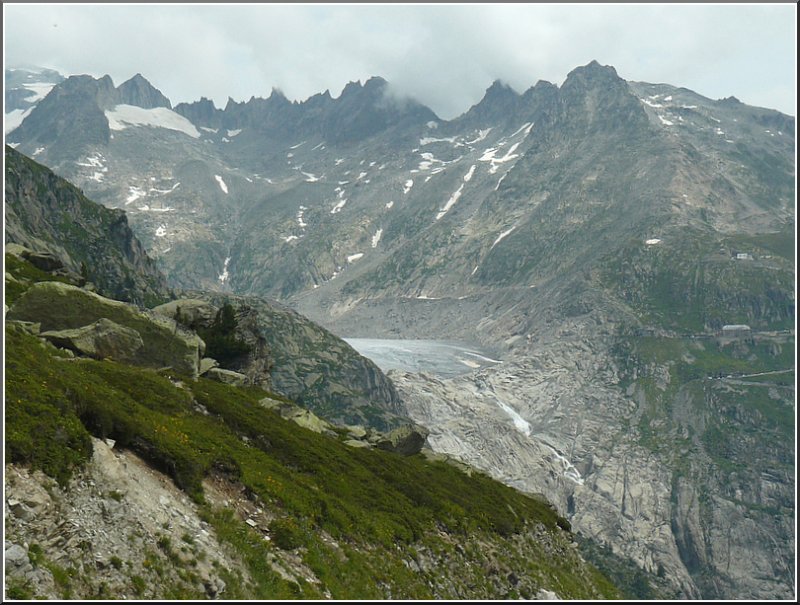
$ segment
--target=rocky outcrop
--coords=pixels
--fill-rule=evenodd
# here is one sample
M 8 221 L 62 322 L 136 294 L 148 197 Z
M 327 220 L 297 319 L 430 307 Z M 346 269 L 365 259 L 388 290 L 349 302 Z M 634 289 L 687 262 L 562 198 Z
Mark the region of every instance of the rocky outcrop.
M 336 434 L 333 430 L 333 425 L 318 417 L 313 412 L 289 402 L 275 400 L 270 398 L 265 398 L 259 402 L 264 408 L 272 410 L 276 412 L 283 418 L 291 421 L 302 427 L 317 433 L 324 433 L 330 435 Z
M 371 449 L 375 448 L 407 456 L 419 453 L 425 444 L 429 431 L 422 426 L 410 424 L 403 425 L 385 433 L 374 429 L 361 426 L 341 426 L 333 424 L 322 419 L 309 410 L 286 401 L 280 401 L 270 398 L 265 398 L 259 402 L 263 407 L 275 411 L 283 418 L 315 432 L 335 436 L 344 433 L 343 443 L 351 447 Z
M 248 381 L 247 376 L 241 373 L 216 367 L 205 370 L 204 374 L 206 378 L 234 386 L 240 387 L 246 385 Z
M 43 332 L 83 329 L 83 334 L 95 333 L 110 325 L 99 320 L 106 320 L 126 328 L 129 342 L 136 341 L 130 334 L 135 331 L 139 336 L 143 344 L 130 358 L 130 363 L 151 367 L 172 367 L 175 371 L 197 377 L 199 363 L 206 346 L 199 337 L 166 317 L 141 310 L 132 305 L 109 299 L 74 286 L 58 282 L 41 282 L 33 285 L 17 300 L 7 315 L 8 319 L 39 322 Z M 85 328 L 99 322 L 94 328 Z
M 428 436 L 431 433 L 425 427 L 410 424 L 398 427 L 394 429 L 374 440 L 375 446 L 379 449 L 396 453 L 407 456 L 416 454 L 420 452 L 425 444 Z
M 195 299 L 180 298 L 182 299 L 174 300 L 152 308 L 153 312 L 167 317 L 174 320 L 190 329 L 207 328 L 211 326 L 216 315 L 219 309 L 215 306 L 206 301 Z
M 41 333 L 42 337 L 58 347 L 71 350 L 78 354 L 98 359 L 108 358 L 127 363 L 135 362 L 144 344 L 138 331 L 125 327 L 105 318 L 100 319 L 89 325 L 74 329 L 48 331 Z
M 39 269 L 46 272 L 52 272 L 64 268 L 64 263 L 61 258 L 50 252 L 38 252 L 24 248 L 23 246 L 15 245 L 6 251 L 16 255 L 29 262 L 34 266 Z
M 268 373 L 273 391 L 294 401 L 329 421 L 338 424 L 361 424 L 384 430 L 407 423 L 408 419 L 401 408 L 398 396 L 392 384 L 375 364 L 360 355 L 348 344 L 323 328 L 290 309 L 257 297 L 247 297 L 191 291 L 186 296 L 210 302 L 216 309 L 227 302 L 234 307 L 238 325 L 236 333 L 256 350 L 266 350 L 268 354 L 250 354 L 245 362 L 232 369 L 247 374 L 251 380 Z M 178 307 L 187 306 L 186 315 L 192 316 L 205 307 L 198 303 L 176 301 L 160 308 L 174 317 Z
M 5 492 L 8 504 L 5 522 L 6 597 L 24 598 L 28 595 L 53 599 L 69 598 L 148 599 L 167 598 L 168 591 L 180 588 L 190 598 L 217 598 L 226 596 L 226 584 L 219 569 L 238 569 L 247 577 L 244 564 L 221 544 L 209 525 L 199 517 L 198 506 L 165 477 L 152 469 L 133 453 L 114 449 L 112 441 L 94 440 L 92 462 L 65 488 L 41 473 L 13 465 L 5 466 Z M 154 566 L 166 548 L 172 555 L 171 559 L 164 558 L 155 571 Z M 194 571 L 191 577 L 184 572 L 189 567 Z
M 199 369 L 199 375 L 203 375 L 213 368 L 215 368 L 219 366 L 218 362 L 212 358 L 205 357 L 200 360 Z
M 32 249 L 21 253 L 27 260 L 46 271 L 65 270 L 71 275 L 93 282 L 100 293 L 113 298 L 150 306 L 169 298 L 170 291 L 165 279 L 129 227 L 125 211 L 107 209 L 86 198 L 80 190 L 44 167 L 7 146 L 5 153 L 6 162 L 5 183 L 5 241 Z
M 667 581 L 684 598 L 700 598 L 708 594 L 790 598 L 792 590 L 791 562 L 794 550 L 793 532 L 788 528 L 793 502 L 792 459 L 786 456 L 785 435 L 762 416 L 748 420 L 747 406 L 730 401 L 758 401 L 771 386 L 746 387 L 701 380 L 681 389 L 671 383 L 669 364 L 638 369 L 655 378 L 651 394 L 632 387 L 620 388 L 622 374 L 607 340 L 592 334 L 598 326 L 575 324 L 537 342 L 537 352 L 471 375 L 445 380 L 422 374 L 389 372 L 413 420 L 430 428 L 429 442 L 434 451 L 453 456 L 524 492 L 544 494 L 570 521 L 574 531 L 610 547 L 614 553 L 633 560 L 644 570 Z M 793 398 L 793 389 L 771 387 L 775 414 Z M 725 457 L 708 439 L 720 439 L 728 433 Z M 659 401 L 652 395 L 673 387 L 673 398 Z M 763 441 L 733 435 L 752 435 L 764 430 Z
M 273 386 L 270 372 L 273 364 L 270 349 L 258 326 L 258 312 L 250 306 L 245 305 L 237 307 L 233 312 L 233 328 L 227 333 L 228 328 L 217 324 L 220 307 L 202 299 L 182 298 L 155 307 L 152 311 L 169 318 L 190 329 L 206 335 L 214 334 L 230 337 L 245 348 L 246 352 L 235 356 L 231 359 L 226 358 L 223 363 L 216 363 L 226 370 L 244 375 L 248 384 L 256 385 L 269 390 Z M 218 355 L 213 350 L 209 350 L 209 355 Z M 214 347 L 214 340 L 209 340 L 210 345 Z

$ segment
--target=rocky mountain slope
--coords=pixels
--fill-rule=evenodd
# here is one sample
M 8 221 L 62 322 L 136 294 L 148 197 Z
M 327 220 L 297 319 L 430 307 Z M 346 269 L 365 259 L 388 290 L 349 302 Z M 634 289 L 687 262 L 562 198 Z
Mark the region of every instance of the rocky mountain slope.
M 174 297 L 163 276 L 128 227 L 125 211 L 105 208 L 86 198 L 79 190 L 38 163 L 6 147 L 6 243 L 12 255 L 7 258 L 6 304 L 15 303 L 31 282 L 45 278 L 80 285 L 88 284 L 100 294 L 150 307 Z M 408 421 L 392 385 L 372 362 L 356 353 L 349 345 L 324 329 L 285 307 L 255 297 L 236 299 L 196 291 L 195 295 L 215 302 L 193 307 L 196 314 L 205 314 L 205 321 L 187 327 L 209 329 L 220 307 L 234 302 L 238 335 L 249 347 L 249 352 L 226 363 L 227 369 L 246 373 L 248 384 L 262 384 L 308 406 L 326 418 L 385 429 Z M 87 301 L 81 304 L 82 312 L 64 316 L 64 292 L 26 303 L 29 308 L 24 319 L 29 320 L 52 308 L 44 329 L 74 330 L 102 318 L 120 321 L 116 307 Z M 148 350 L 146 346 L 129 358 L 160 359 L 163 341 Z M 173 304 L 173 313 L 181 305 L 186 315 L 191 303 L 185 294 Z
M 432 429 L 428 440 L 435 450 L 455 456 L 524 491 L 546 494 L 581 534 L 608 545 L 652 573 L 665 578 L 685 599 L 713 595 L 746 595 L 752 599 L 791 598 L 794 584 L 794 486 L 793 421 L 795 396 L 793 365 L 794 339 L 788 335 L 757 335 L 753 341 L 721 342 L 663 337 L 597 338 L 597 324 L 573 324 L 555 338 L 540 343 L 536 352 L 473 375 L 443 380 L 432 376 L 389 372 L 414 420 Z M 624 341 L 626 350 L 613 350 Z
M 262 337 L 270 359 L 269 375 L 271 388 L 326 419 L 340 423 L 363 425 L 384 429 L 408 422 L 408 416 L 393 385 L 373 362 L 360 355 L 344 341 L 296 312 L 273 301 L 267 301 L 260 297 L 202 292 L 186 292 L 187 295 L 195 295 L 216 305 L 232 304 L 238 311 L 240 325 L 252 318 L 255 330 Z
M 55 87 L 49 108 L 41 101 L 8 140 L 77 182 L 105 205 L 129 209 L 132 225 L 174 285 L 273 296 L 343 336 L 461 339 L 504 352 L 506 363 L 475 376 L 441 382 L 420 376 L 394 376 L 410 416 L 432 429 L 430 441 L 438 449 L 469 460 L 504 481 L 548 495 L 581 531 L 668 580 L 682 596 L 712 598 L 782 598 L 794 591 L 793 473 L 792 431 L 795 304 L 795 118 L 742 104 L 732 97 L 715 101 L 678 86 L 624 81 L 613 69 L 593 62 L 572 71 L 560 87 L 541 81 L 521 95 L 498 81 L 480 103 L 453 121 L 442 121 L 412 102 L 401 101 L 381 78 L 349 85 L 337 100 L 323 93 L 298 104 L 279 94 L 217 109 L 209 101 L 151 109 L 113 102 L 113 83 L 83 78 Z M 69 106 L 86 116 L 88 136 L 45 142 L 46 125 Z M 732 559 L 736 543 L 754 564 L 743 568 Z M 743 324 L 749 329 L 731 340 L 722 326 Z
M 568 523 L 542 499 L 530 497 L 481 475 L 419 454 L 422 441 L 393 433 L 376 437 L 362 427 L 339 427 L 321 422 L 275 395 L 258 387 L 239 387 L 193 375 L 184 351 L 167 344 L 186 340 L 180 329 L 161 332 L 166 317 L 147 316 L 133 307 L 55 280 L 32 282 L 12 304 L 6 319 L 5 494 L 5 597 L 12 599 L 53 598 L 223 598 L 246 599 L 326 598 L 507 598 L 528 597 L 613 598 L 620 593 L 578 554 Z M 48 330 L 56 322 L 78 318 L 101 304 L 114 311 L 108 325 L 136 324 L 139 344 L 123 339 L 102 355 L 71 340 L 67 349 L 64 335 Z M 153 348 L 182 360 L 130 358 L 124 348 Z M 62 293 L 58 317 L 32 304 L 46 293 Z M 194 364 L 204 354 L 195 347 Z
M 131 230 L 124 212 L 105 208 L 87 199 L 80 190 L 57 176 L 48 169 L 6 146 L 5 155 L 5 241 L 52 254 L 69 270 L 94 283 L 99 290 L 107 295 L 145 305 L 152 305 L 167 299 L 171 294 L 166 281 Z

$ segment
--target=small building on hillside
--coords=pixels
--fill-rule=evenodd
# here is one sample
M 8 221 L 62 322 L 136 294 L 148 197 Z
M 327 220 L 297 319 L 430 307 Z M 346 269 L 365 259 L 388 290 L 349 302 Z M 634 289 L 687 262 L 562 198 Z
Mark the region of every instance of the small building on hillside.
M 747 338 L 751 336 L 751 329 L 748 325 L 740 324 L 732 324 L 728 325 L 723 325 L 721 331 L 720 336 L 727 338 L 739 339 L 740 338 Z
M 737 253 L 735 258 L 738 260 L 753 260 L 753 256 L 749 253 L 740 252 L 738 253 Z

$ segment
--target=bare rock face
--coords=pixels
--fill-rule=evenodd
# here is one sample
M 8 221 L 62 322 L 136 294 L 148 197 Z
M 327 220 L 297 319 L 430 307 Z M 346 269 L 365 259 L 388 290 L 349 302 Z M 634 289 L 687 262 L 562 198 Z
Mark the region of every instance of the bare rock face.
M 710 594 L 755 598 L 791 598 L 794 543 L 791 527 L 792 478 L 784 472 L 787 454 L 753 442 L 747 463 L 767 481 L 757 492 L 746 492 L 752 481 L 715 462 L 713 450 L 704 450 L 702 441 L 672 441 L 678 444 L 659 448 L 646 433 L 649 399 L 635 388 L 620 389 L 620 375 L 612 354 L 598 340 L 580 332 L 540 343 L 536 352 L 473 374 L 443 381 L 433 376 L 389 371 L 412 419 L 430 428 L 428 440 L 434 451 L 453 456 L 524 492 L 543 494 L 570 520 L 574 531 L 610 547 L 615 553 L 633 560 L 644 570 L 666 579 L 682 598 L 702 598 Z M 703 403 L 690 390 L 674 387 L 677 393 L 672 413 L 677 428 L 666 420 L 650 420 L 666 440 L 688 423 L 701 432 L 719 420 L 697 411 Z M 717 386 L 707 387 L 705 398 L 731 392 L 735 384 Z M 664 389 L 670 373 L 656 367 L 649 369 Z M 773 388 L 774 401 L 788 392 Z
M 102 318 L 92 324 L 76 329 L 49 331 L 44 332 L 40 335 L 58 347 L 68 349 L 80 354 L 98 359 L 109 358 L 123 362 L 133 362 L 144 345 L 140 334 L 135 330 L 125 327 L 105 318 Z
M 252 384 L 260 384 L 300 404 L 331 422 L 338 424 L 359 424 L 385 430 L 407 423 L 409 418 L 404 414 L 393 384 L 374 363 L 357 353 L 350 345 L 315 323 L 288 308 L 260 298 L 190 291 L 189 298 L 159 307 L 159 312 L 175 313 L 177 307 L 187 306 L 186 314 L 190 315 L 205 307 L 192 301 L 200 299 L 217 308 L 229 303 L 234 308 L 237 322 L 236 335 L 251 347 L 251 353 L 238 365 L 230 368 L 247 375 Z

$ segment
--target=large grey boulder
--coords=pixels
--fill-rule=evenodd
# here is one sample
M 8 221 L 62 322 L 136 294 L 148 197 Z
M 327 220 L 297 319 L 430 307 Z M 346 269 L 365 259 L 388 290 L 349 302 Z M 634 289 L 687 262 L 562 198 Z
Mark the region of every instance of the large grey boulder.
M 103 317 L 97 321 L 81 328 L 42 332 L 41 336 L 56 346 L 74 351 L 79 354 L 98 359 L 108 358 L 127 363 L 135 363 L 140 350 L 144 347 L 144 343 L 138 331 L 124 326 Z
M 64 262 L 57 256 L 49 252 L 33 251 L 28 251 L 22 254 L 22 257 L 36 267 L 43 271 L 50 272 L 65 268 Z
M 152 311 L 160 315 L 170 318 L 187 327 L 195 329 L 199 327 L 209 327 L 213 322 L 218 311 L 217 307 L 206 301 L 195 299 L 181 299 L 179 300 L 171 301 L 153 308 Z
M 7 546 L 6 546 L 4 554 L 5 564 L 7 568 L 15 568 L 24 567 L 29 564 L 29 560 L 27 552 L 22 546 L 13 543 Z
M 199 375 L 202 376 L 206 374 L 210 370 L 214 368 L 219 367 L 219 363 L 213 358 L 204 357 L 200 360 L 199 367 Z
M 418 425 L 407 424 L 399 427 L 389 432 L 384 434 L 376 440 L 375 445 L 377 448 L 398 453 L 407 456 L 419 453 L 427 439 L 429 432 L 426 428 Z
M 245 386 L 247 383 L 247 376 L 241 373 L 217 367 L 213 367 L 205 371 L 204 375 L 206 378 L 234 386 Z
M 40 282 L 30 287 L 14 304 L 7 314 L 7 319 L 40 322 L 42 331 L 57 331 L 81 328 L 105 319 L 135 331 L 140 335 L 143 345 L 128 363 L 149 367 L 172 367 L 175 371 L 195 378 L 198 374 L 198 365 L 206 347 L 201 338 L 167 317 L 146 311 L 129 304 L 109 299 L 77 287 L 59 282 Z
M 289 420 L 302 427 L 317 433 L 330 435 L 332 436 L 336 435 L 330 423 L 320 418 L 309 410 L 289 402 L 279 401 L 269 398 L 264 398 L 259 402 L 261 406 L 276 412 L 284 419 Z

